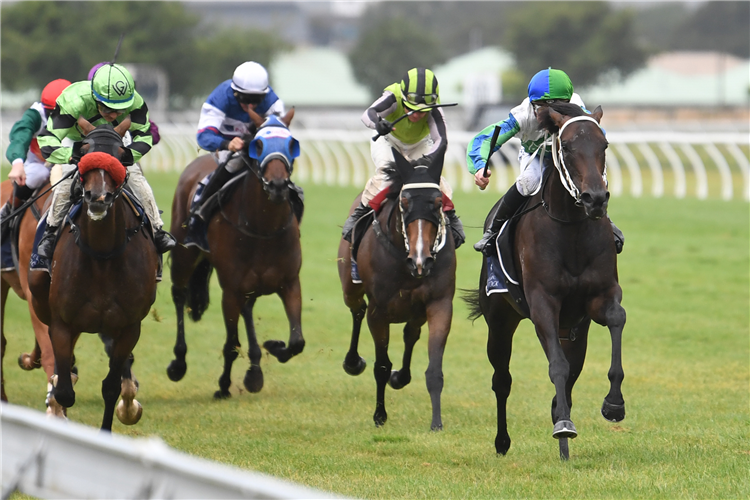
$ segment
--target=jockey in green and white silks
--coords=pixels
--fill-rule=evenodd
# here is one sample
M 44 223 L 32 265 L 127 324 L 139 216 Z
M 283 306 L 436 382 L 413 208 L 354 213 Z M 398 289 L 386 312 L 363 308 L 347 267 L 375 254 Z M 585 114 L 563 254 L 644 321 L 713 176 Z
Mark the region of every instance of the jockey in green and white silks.
M 436 151 L 447 142 L 447 131 L 444 113 L 441 108 L 424 108 L 430 105 L 439 103 L 439 87 L 437 79 L 431 70 L 424 68 L 413 68 L 406 73 L 401 82 L 394 83 L 385 88 L 383 94 L 363 114 L 362 121 L 366 126 L 378 132 L 381 136 L 371 144 L 371 157 L 375 167 L 375 173 L 367 182 L 361 197 L 361 203 L 345 223 L 342 233 L 345 240 L 350 241 L 352 229 L 361 216 L 370 211 L 369 202 L 388 185 L 384 171 L 394 159 L 392 152 L 393 147 L 407 159 L 411 161 L 423 158 L 428 162 Z M 456 247 L 463 243 L 464 237 L 461 223 L 453 210 L 445 211 L 454 234 L 454 239 Z M 445 179 L 441 176 L 440 189 L 447 198 L 452 198 L 452 189 Z M 393 126 L 390 124 L 412 111 L 417 111 Z
M 478 251 L 482 251 L 486 245 L 499 230 L 503 222 L 512 216 L 528 197 L 535 193 L 540 186 L 546 158 L 551 158 L 551 151 L 547 150 L 544 158 L 539 154 L 546 137 L 536 118 L 536 111 L 539 107 L 555 102 L 569 102 L 587 110 L 580 96 L 574 92 L 572 82 L 566 73 L 560 70 L 549 68 L 539 72 L 533 76 L 528 86 L 528 97 L 511 110 L 508 118 L 500 122 L 488 126 L 478 133 L 468 144 L 466 161 L 469 172 L 474 175 L 475 183 L 483 191 L 489 183 L 490 169 L 485 178 L 483 172 L 490 149 L 491 138 L 496 127 L 500 129 L 493 153 L 511 138 L 517 135 L 522 142 L 518 157 L 521 173 L 503 197 L 494 220 L 481 239 L 473 247 Z M 617 252 L 621 251 L 624 238 L 619 230 L 612 224 L 616 236 Z
M 42 155 L 48 162 L 62 165 L 63 174 L 68 174 L 77 167 L 70 163 L 74 148 L 64 146 L 62 140 L 69 139 L 75 143 L 84 140 L 77 126 L 77 117 L 82 116 L 95 126 L 107 123 L 116 125 L 129 115 L 132 122 L 129 129 L 130 141 L 125 140 L 121 162 L 130 173 L 128 185 L 142 204 L 155 230 L 155 243 L 159 252 L 164 253 L 174 246 L 175 242 L 171 235 L 162 229 L 163 225 L 152 190 L 137 163 L 152 147 L 148 109 L 142 97 L 135 91 L 133 79 L 127 69 L 117 64 L 107 64 L 98 69 L 92 80 L 74 83 L 65 89 L 57 100 L 56 106 L 47 121 L 46 129 L 38 137 Z M 38 247 L 39 256 L 50 258 L 56 229 L 62 221 L 70 206 L 70 186 L 73 179 L 64 179 L 54 188 L 51 207 L 47 216 L 47 230 Z

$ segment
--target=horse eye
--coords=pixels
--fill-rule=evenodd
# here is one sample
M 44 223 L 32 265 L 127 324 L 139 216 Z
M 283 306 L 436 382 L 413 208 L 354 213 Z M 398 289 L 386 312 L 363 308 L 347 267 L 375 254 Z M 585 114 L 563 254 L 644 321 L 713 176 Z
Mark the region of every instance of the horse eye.
M 256 152 L 257 156 L 260 156 L 263 150 L 263 144 L 261 141 L 257 141 L 256 144 Z
M 409 205 L 409 200 L 408 198 L 404 196 L 405 197 L 401 197 L 401 204 L 404 209 L 408 209 Z

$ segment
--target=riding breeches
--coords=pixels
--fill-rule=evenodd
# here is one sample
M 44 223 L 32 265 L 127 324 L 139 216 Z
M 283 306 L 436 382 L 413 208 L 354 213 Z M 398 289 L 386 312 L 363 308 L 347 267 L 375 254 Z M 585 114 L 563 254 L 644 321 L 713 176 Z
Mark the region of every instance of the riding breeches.
M 34 190 L 44 185 L 50 177 L 50 168 L 46 166 L 44 161 L 39 161 L 33 153 L 29 153 L 25 162 L 24 163 L 24 171 L 26 178 L 25 184 L 31 189 Z
M 366 206 L 378 193 L 389 186 L 390 182 L 386 179 L 385 170 L 391 162 L 395 161 L 392 151 L 393 148 L 400 152 L 407 160 L 412 161 L 418 159 L 430 150 L 432 143 L 432 139 L 428 136 L 424 139 L 414 144 L 406 144 L 402 142 L 390 135 L 380 137 L 371 144 L 371 158 L 376 167 L 374 175 L 367 182 L 361 197 L 361 203 Z M 452 198 L 452 189 L 445 179 L 441 175 L 440 182 L 440 189 L 448 198 Z
M 129 188 L 141 203 L 155 230 L 159 230 L 164 226 L 151 188 L 142 173 L 140 167 L 137 163 L 126 168 L 129 174 L 128 183 Z M 50 210 L 47 217 L 47 225 L 57 227 L 62 221 L 70 207 L 70 190 L 73 179 L 69 178 L 59 182 L 54 190 Z M 62 165 L 63 176 L 76 169 L 76 165 Z
M 226 163 L 225 169 L 229 172 L 233 174 L 237 172 L 241 169 L 246 165 L 241 157 L 238 156 Z M 217 165 L 220 165 L 225 162 L 229 159 L 232 152 L 228 150 L 221 150 L 213 153 L 214 158 L 217 162 Z
M 521 171 L 516 180 L 516 186 L 520 194 L 527 197 L 537 192 L 540 187 L 543 169 L 541 160 L 538 154 L 533 155 L 529 154 L 521 147 L 518 157 Z

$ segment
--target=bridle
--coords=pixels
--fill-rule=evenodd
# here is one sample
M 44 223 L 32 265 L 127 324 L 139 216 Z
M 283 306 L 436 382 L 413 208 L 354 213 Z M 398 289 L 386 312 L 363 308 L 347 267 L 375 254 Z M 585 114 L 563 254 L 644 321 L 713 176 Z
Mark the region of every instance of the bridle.
M 589 116 L 577 116 L 567 120 L 557 132 L 553 134 L 551 139 L 552 143 L 552 156 L 554 164 L 559 174 L 562 185 L 570 195 L 574 198 L 576 205 L 581 205 L 580 193 L 579 189 L 575 185 L 570 175 L 569 170 L 565 164 L 564 156 L 562 152 L 562 142 L 561 137 L 564 130 L 570 123 L 581 121 L 588 121 L 592 122 L 598 127 L 600 127 L 599 123 L 593 118 Z M 606 170 L 606 162 L 602 175 L 606 186 L 607 181 Z M 545 148 L 547 143 L 545 141 Z
M 440 185 L 436 183 L 423 182 L 425 183 L 408 183 L 403 185 L 399 193 L 399 200 L 398 204 L 401 222 L 400 226 L 400 230 L 404 243 L 407 256 L 410 250 L 406 229 L 404 209 L 401 200 L 403 192 L 410 189 L 435 189 L 440 191 Z M 431 249 L 431 254 L 434 259 L 447 242 L 446 233 L 446 217 L 440 209 L 440 219 L 436 236 Z

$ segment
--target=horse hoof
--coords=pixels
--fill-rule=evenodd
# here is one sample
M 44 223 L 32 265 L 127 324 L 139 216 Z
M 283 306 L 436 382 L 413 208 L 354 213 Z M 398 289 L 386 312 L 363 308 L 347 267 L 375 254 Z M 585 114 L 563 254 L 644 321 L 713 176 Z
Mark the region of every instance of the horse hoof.
M 373 417 L 374 422 L 377 428 L 381 427 L 386 423 L 387 419 L 387 414 L 384 412 L 380 413 L 376 412 Z
M 620 405 L 617 405 L 609 403 L 605 399 L 602 406 L 601 411 L 602 416 L 607 420 L 611 422 L 618 422 L 622 421 L 625 417 L 625 408 L 624 404 Z
M 410 383 L 411 378 L 409 373 L 405 376 L 403 381 L 399 379 L 400 372 L 396 370 L 392 370 L 388 383 L 393 389 L 397 390 L 401 389 Z
M 53 396 L 51 396 L 48 401 L 47 409 L 46 414 L 51 417 L 55 417 L 65 419 L 67 418 L 65 408 L 59 404 Z
M 116 414 L 119 421 L 125 425 L 133 425 L 139 422 L 142 416 L 143 411 L 142 406 L 136 399 L 132 400 L 131 404 L 126 404 L 125 400 L 121 399 L 116 408 Z
M 508 435 L 502 436 L 497 435 L 495 441 L 495 446 L 497 454 L 505 456 L 508 451 L 511 445 L 511 440 Z
M 263 387 L 264 383 L 263 374 L 261 368 L 257 365 L 253 365 L 246 372 L 244 380 L 244 386 L 248 392 L 252 393 L 256 393 L 260 392 Z
M 214 393 L 214 399 L 219 400 L 231 398 L 231 393 L 227 390 L 219 390 Z
M 175 359 L 172 361 L 167 369 L 167 372 L 169 379 L 175 382 L 180 381 L 184 376 L 186 372 L 187 366 L 184 361 L 179 361 Z
M 440 432 L 443 430 L 443 426 L 442 423 L 438 423 L 440 424 L 435 424 L 431 425 L 431 431 L 434 432 Z
M 573 438 L 577 437 L 577 432 L 575 427 L 571 420 L 561 420 L 556 422 L 554 426 L 552 437 L 556 439 L 569 438 Z
M 31 370 L 40 368 L 41 364 L 40 360 L 34 361 L 31 355 L 27 353 L 22 353 L 18 358 L 18 363 L 21 368 L 26 371 L 31 371 Z
M 269 340 L 264 342 L 263 346 L 269 353 L 275 357 L 282 363 L 287 362 L 292 356 L 291 352 L 287 349 L 284 341 L 276 340 Z
M 343 368 L 348 375 L 357 376 L 364 372 L 366 368 L 366 363 L 365 359 L 359 356 L 356 364 L 354 365 L 349 364 L 347 358 L 343 363 Z

